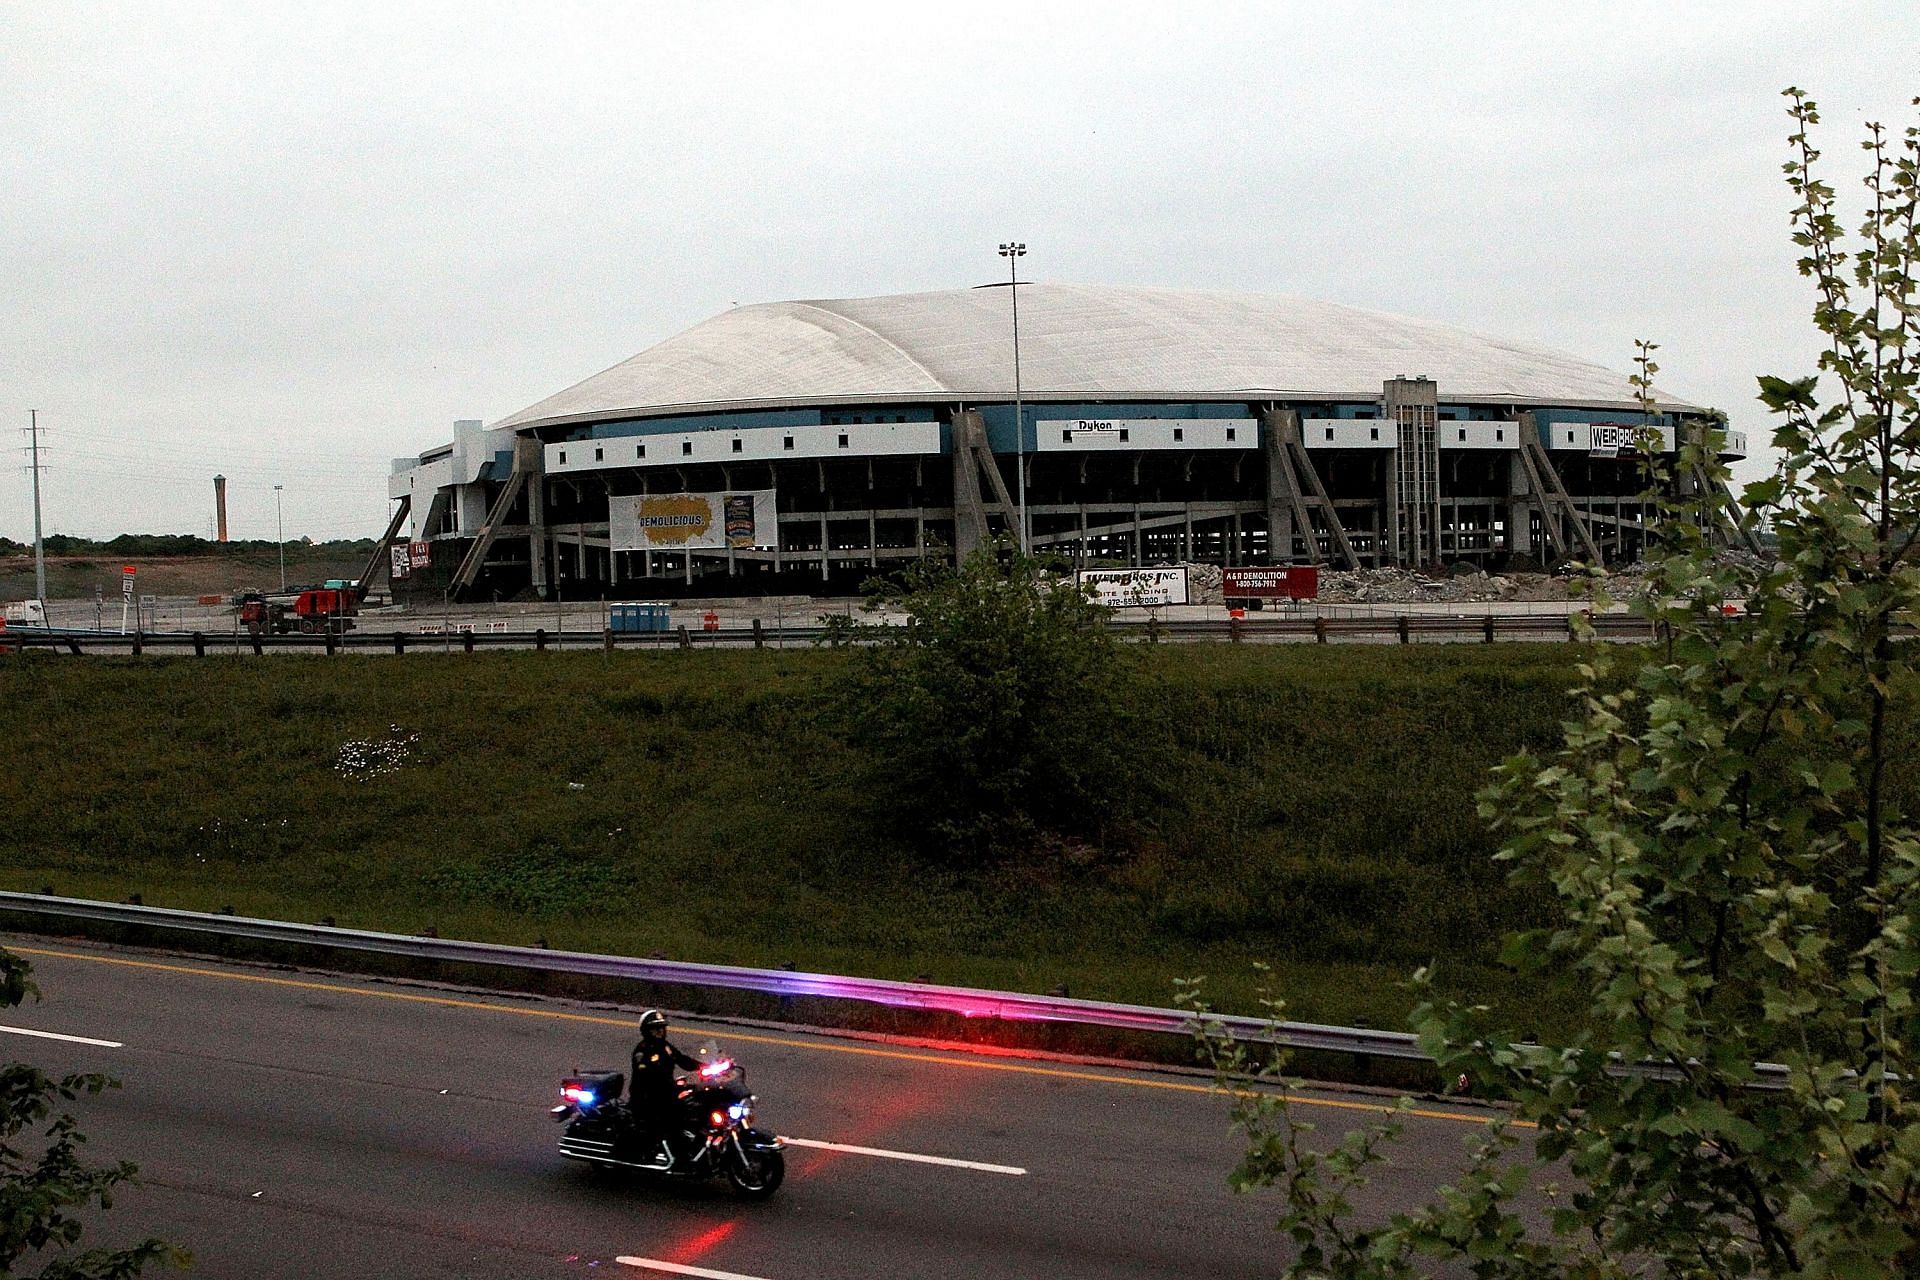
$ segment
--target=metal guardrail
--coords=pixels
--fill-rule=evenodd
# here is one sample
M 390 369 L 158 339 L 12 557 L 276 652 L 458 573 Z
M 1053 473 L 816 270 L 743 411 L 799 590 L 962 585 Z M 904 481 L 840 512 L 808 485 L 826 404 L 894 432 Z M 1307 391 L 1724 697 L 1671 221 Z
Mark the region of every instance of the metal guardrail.
M 1099 1001 L 787 970 L 772 970 L 625 957 L 367 931 L 0 890 L 0 914 L 13 912 L 299 945 L 361 951 L 426 960 L 618 978 L 662 984 L 758 992 L 784 998 L 815 997 L 982 1018 L 1094 1026 L 1160 1034 L 1190 1034 L 1197 1020 L 1189 1011 Z M 1411 1033 L 1209 1013 L 1200 1020 L 1239 1039 L 1295 1049 L 1431 1062 Z M 1682 1079 L 1682 1072 L 1669 1062 L 1616 1063 L 1609 1073 L 1668 1080 Z M 1755 1063 L 1756 1089 L 1785 1088 L 1789 1068 L 1777 1063 Z
M 142 655 L 148 652 L 229 655 L 281 650 L 420 652 L 472 651 L 483 648 L 545 649 L 730 648 L 813 645 L 829 634 L 827 626 L 796 626 L 708 629 L 679 628 L 665 632 L 569 631 L 417 631 L 267 634 L 256 637 L 230 632 L 155 632 L 124 634 L 94 631 L 16 627 L 0 633 L 0 649 L 54 649 L 78 655 L 90 651 Z M 1365 617 L 1296 616 L 1241 620 L 1114 620 L 1108 625 L 1118 634 L 1134 640 L 1262 642 L 1397 641 L 1404 644 L 1435 640 L 1495 642 L 1500 639 L 1571 640 L 1576 632 L 1568 614 L 1448 614 L 1416 613 Z M 1654 639 L 1654 628 L 1646 619 L 1624 614 L 1601 614 L 1590 620 L 1599 639 L 1639 641 Z
M 1188 1011 L 1089 1000 L 784 970 L 771 970 L 593 954 L 357 930 L 17 892 L 0 892 L 0 911 L 375 953 L 418 959 L 617 978 L 664 984 L 758 992 L 781 997 L 817 997 L 982 1018 L 1075 1024 L 1163 1034 L 1184 1034 L 1195 1019 Z M 1291 1048 L 1413 1060 L 1429 1060 L 1409 1033 L 1212 1014 L 1205 1021 L 1240 1038 L 1272 1042 Z

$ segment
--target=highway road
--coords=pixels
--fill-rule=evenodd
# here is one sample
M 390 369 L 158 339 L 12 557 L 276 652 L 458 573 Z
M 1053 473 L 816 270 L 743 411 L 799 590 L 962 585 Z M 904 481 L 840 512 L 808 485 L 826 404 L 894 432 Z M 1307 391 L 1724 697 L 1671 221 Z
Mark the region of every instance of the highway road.
M 786 1030 L 677 1021 L 673 1037 L 686 1048 L 710 1038 L 745 1064 L 765 1124 L 794 1140 L 785 1187 L 768 1203 L 740 1202 L 720 1183 L 681 1187 L 607 1175 L 560 1160 L 547 1110 L 566 1070 L 624 1062 L 634 1036 L 632 1013 L 600 1006 L 18 936 L 0 942 L 31 959 L 46 999 L 0 1014 L 0 1053 L 52 1070 L 107 1070 L 125 1087 L 78 1105 L 94 1158 L 132 1158 L 144 1176 L 96 1230 L 100 1242 L 157 1233 L 193 1249 L 196 1276 L 523 1277 L 686 1275 L 759 1280 L 877 1280 L 881 1277 L 1253 1277 L 1275 1273 L 1287 1246 L 1271 1229 L 1276 1204 L 1226 1190 L 1235 1150 L 1223 1100 L 1198 1076 L 933 1049 Z M 1486 1113 L 1435 1107 L 1415 1118 L 1395 1169 L 1375 1184 L 1381 1210 L 1412 1205 L 1451 1174 Z M 1306 1110 L 1328 1138 L 1370 1117 L 1381 1097 L 1332 1090 L 1306 1095 Z

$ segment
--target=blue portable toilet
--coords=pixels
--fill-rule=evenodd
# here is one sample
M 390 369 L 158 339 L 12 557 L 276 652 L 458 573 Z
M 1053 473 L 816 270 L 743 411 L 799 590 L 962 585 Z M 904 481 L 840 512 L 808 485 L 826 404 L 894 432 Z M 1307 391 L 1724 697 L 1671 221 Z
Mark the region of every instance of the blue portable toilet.
M 617 633 L 649 633 L 664 632 L 668 630 L 668 605 L 658 602 L 625 602 L 610 604 L 609 609 L 609 625 L 611 630 Z

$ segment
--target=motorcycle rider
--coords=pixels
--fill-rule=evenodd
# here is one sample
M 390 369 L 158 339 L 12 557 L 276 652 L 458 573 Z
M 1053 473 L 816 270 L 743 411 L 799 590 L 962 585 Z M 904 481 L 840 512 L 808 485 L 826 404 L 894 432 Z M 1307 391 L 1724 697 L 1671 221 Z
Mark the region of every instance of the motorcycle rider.
M 639 1020 L 641 1038 L 632 1051 L 629 1093 L 631 1113 L 642 1133 L 670 1132 L 673 1113 L 678 1099 L 674 1070 L 697 1071 L 700 1066 L 698 1060 L 680 1051 L 667 1040 L 668 1018 L 658 1009 L 648 1009 Z

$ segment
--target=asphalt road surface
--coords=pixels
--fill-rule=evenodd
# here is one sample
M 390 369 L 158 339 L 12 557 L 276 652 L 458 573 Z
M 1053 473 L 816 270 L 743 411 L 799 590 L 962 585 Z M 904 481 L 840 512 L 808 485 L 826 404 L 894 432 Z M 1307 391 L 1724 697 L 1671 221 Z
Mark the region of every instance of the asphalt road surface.
M 710 1038 L 742 1062 L 760 1101 L 759 1123 L 805 1144 L 789 1149 L 786 1185 L 767 1203 L 741 1202 L 720 1182 L 687 1186 L 605 1174 L 560 1159 L 547 1112 L 568 1069 L 623 1064 L 634 1037 L 632 1014 L 597 1006 L 22 937 L 4 941 L 33 962 L 45 1000 L 0 1014 L 0 1053 L 53 1070 L 107 1070 L 125 1087 L 79 1105 L 91 1157 L 136 1160 L 144 1185 L 123 1195 L 91 1238 L 98 1244 L 156 1233 L 193 1249 L 196 1276 L 521 1277 L 686 1275 L 759 1280 L 895 1280 L 900 1277 L 1251 1277 L 1274 1274 L 1286 1252 L 1271 1199 L 1232 1196 L 1224 1182 L 1236 1154 L 1223 1099 L 1193 1076 L 915 1048 L 879 1042 L 682 1020 L 673 1035 L 684 1048 Z M 1414 1119 L 1394 1171 L 1375 1183 L 1379 1209 L 1411 1206 L 1451 1174 L 1486 1113 L 1432 1109 Z M 1371 1094 L 1312 1093 L 1306 1109 L 1328 1138 L 1368 1118 L 1382 1101 Z

